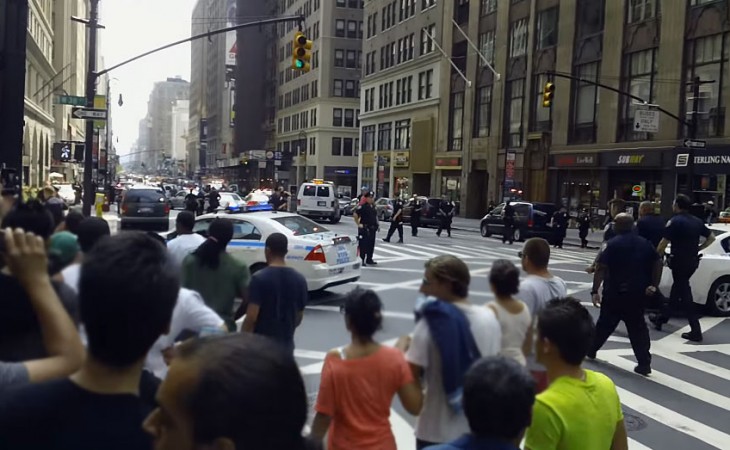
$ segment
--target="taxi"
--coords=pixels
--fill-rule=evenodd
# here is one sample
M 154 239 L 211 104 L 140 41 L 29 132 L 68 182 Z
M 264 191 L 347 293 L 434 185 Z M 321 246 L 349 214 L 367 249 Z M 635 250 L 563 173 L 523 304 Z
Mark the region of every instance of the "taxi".
M 716 238 L 715 242 L 701 252 L 702 256 L 698 268 L 690 280 L 694 303 L 704 305 L 710 315 L 730 317 L 730 224 L 714 224 L 709 227 Z M 665 266 L 662 275 L 660 286 L 661 291 L 668 297 L 673 283 L 671 270 Z M 666 253 L 670 252 L 669 246 Z
M 228 251 L 232 256 L 245 262 L 253 273 L 266 267 L 266 263 L 264 251 L 266 239 L 273 233 L 282 233 L 288 238 L 289 250 L 286 260 L 288 265 L 303 275 L 306 280 L 310 292 L 319 291 L 332 287 L 358 281 L 361 274 L 361 265 L 356 237 L 333 232 L 319 224 L 297 214 L 272 211 L 260 211 L 240 213 L 221 212 L 198 216 L 193 231 L 205 237 L 211 222 L 217 218 L 233 221 L 234 235 L 228 247 Z M 166 235 L 168 240 L 175 237 L 175 232 Z

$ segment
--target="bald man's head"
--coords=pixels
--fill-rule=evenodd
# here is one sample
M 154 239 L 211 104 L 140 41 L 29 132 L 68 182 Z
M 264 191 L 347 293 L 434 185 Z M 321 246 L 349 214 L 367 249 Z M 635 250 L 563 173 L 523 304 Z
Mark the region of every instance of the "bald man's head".
M 634 219 L 632 215 L 625 213 L 621 213 L 616 216 L 614 220 L 614 228 L 617 234 L 629 233 L 633 230 L 634 224 Z

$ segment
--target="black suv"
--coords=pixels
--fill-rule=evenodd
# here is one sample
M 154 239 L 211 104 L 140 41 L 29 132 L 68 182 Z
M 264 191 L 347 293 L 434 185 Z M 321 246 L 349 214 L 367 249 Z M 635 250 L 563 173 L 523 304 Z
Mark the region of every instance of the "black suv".
M 515 212 L 515 220 L 514 239 L 517 241 L 523 241 L 532 237 L 540 237 L 545 239 L 551 243 L 555 241 L 555 234 L 553 229 L 550 225 L 553 215 L 558 209 L 556 205 L 551 203 L 536 203 L 517 201 L 511 203 Z M 505 204 L 503 203 L 496 207 L 482 219 L 480 227 L 482 236 L 489 237 L 492 235 L 503 235 L 504 231 L 502 212 Z
M 121 203 L 121 229 L 151 229 L 157 231 L 165 231 L 169 230 L 169 222 L 170 204 L 166 198 L 164 192 L 158 188 L 150 187 L 135 187 L 126 192 Z

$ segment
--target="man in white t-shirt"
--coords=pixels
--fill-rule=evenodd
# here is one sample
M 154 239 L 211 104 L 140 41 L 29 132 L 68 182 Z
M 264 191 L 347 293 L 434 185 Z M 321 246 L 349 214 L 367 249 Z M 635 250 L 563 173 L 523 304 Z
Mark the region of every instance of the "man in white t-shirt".
M 190 254 L 196 250 L 206 239 L 202 236 L 193 232 L 195 221 L 195 216 L 190 212 L 184 211 L 179 213 L 176 219 L 176 229 L 177 237 L 171 240 L 167 245 L 171 259 L 177 268 L 181 268 L 183 260 Z
M 567 296 L 567 289 L 565 281 L 549 272 L 548 267 L 550 256 L 550 246 L 548 242 L 540 237 L 527 240 L 520 254 L 523 270 L 529 275 L 521 281 L 519 291 L 516 297 L 528 306 L 533 322 L 531 337 L 534 336 L 535 319 L 547 303 L 554 298 L 562 298 Z M 546 369 L 535 361 L 534 345 L 533 351 L 527 358 L 527 367 L 533 375 L 537 383 L 537 393 L 543 391 L 547 386 L 547 380 Z
M 406 336 L 399 340 L 397 347 L 406 352 L 406 357 L 417 381 L 423 377 L 426 386 L 423 408 L 418 418 L 416 429 L 417 449 L 422 449 L 428 446 L 452 441 L 469 432 L 469 425 L 463 412 L 454 408 L 451 396 L 445 392 L 443 371 L 441 354 L 430 329 L 428 320 L 424 318 L 417 322 L 412 339 Z M 464 315 L 468 322 L 473 340 L 480 354 L 476 358 L 497 355 L 501 347 L 501 331 L 500 326 L 492 310 L 481 305 L 473 305 L 468 302 L 468 289 L 470 281 L 470 272 L 465 263 L 457 258 L 446 254 L 431 260 L 426 264 L 426 271 L 420 291 L 426 296 L 433 297 L 457 307 Z M 464 374 L 457 374 L 461 380 Z
M 65 268 L 61 273 L 62 281 L 70 287 L 77 295 L 83 255 L 87 253 L 103 238 L 111 235 L 110 229 L 107 221 L 101 218 L 93 217 L 83 219 L 79 224 L 77 232 L 79 246 L 81 251 L 79 260 Z

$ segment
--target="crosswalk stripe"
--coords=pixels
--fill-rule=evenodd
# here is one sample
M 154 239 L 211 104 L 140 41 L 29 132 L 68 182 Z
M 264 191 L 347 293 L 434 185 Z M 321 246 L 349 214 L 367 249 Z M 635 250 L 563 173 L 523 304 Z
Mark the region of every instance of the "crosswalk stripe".
M 631 438 L 628 438 L 628 446 L 629 450 L 652 450 L 651 448 L 646 446 L 639 442 Z
M 433 258 L 438 256 L 442 253 L 432 253 L 426 252 L 419 250 L 423 246 L 412 244 L 401 244 L 403 252 L 408 252 L 412 253 L 416 255 L 423 256 L 429 258 Z
M 727 443 L 730 442 L 730 435 L 692 419 L 642 397 L 617 385 L 616 388 L 622 404 L 662 424 L 672 428 L 701 441 L 719 448 L 727 448 Z
M 443 254 L 447 254 L 455 256 L 463 259 L 467 259 L 475 257 L 475 255 L 468 255 L 463 253 L 459 253 L 452 250 L 454 246 L 447 246 L 449 245 L 441 246 L 436 246 L 428 244 L 419 245 L 419 248 L 424 248 L 428 250 L 436 251 L 443 255 Z

